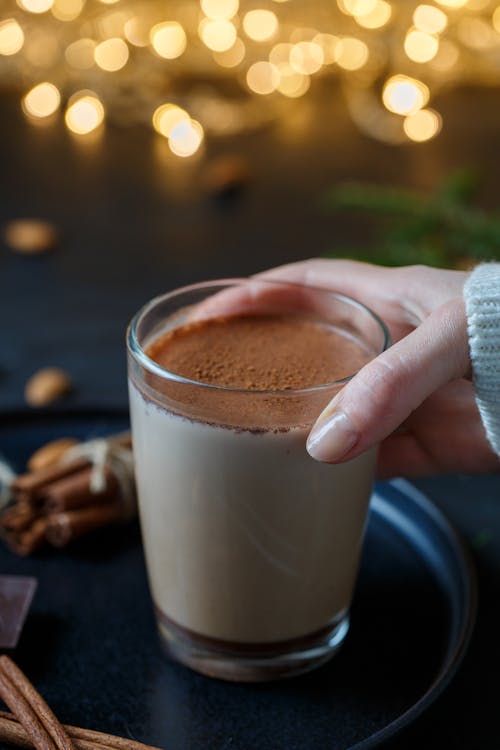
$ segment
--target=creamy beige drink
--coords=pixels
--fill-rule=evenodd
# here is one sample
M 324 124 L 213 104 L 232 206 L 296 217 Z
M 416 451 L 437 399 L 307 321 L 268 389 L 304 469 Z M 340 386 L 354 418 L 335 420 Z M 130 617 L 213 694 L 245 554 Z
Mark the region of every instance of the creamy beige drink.
M 154 367 L 141 378 L 131 368 L 130 403 L 142 529 L 151 589 L 161 633 L 171 654 L 200 671 L 231 679 L 264 679 L 303 670 L 330 656 L 347 631 L 348 613 L 358 565 L 374 467 L 374 451 L 336 467 L 315 462 L 305 450 L 306 438 L 315 417 L 333 395 L 323 384 L 339 381 L 359 369 L 372 355 L 363 342 L 347 332 L 308 316 L 274 314 L 222 316 L 172 328 L 172 321 L 156 329 L 143 348 Z

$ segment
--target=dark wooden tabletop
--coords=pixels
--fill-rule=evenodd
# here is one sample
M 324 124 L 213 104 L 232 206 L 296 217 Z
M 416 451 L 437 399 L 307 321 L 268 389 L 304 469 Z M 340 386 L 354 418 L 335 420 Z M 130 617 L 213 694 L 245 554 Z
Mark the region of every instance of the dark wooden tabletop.
M 249 274 L 280 263 L 322 254 L 353 242 L 371 242 L 370 227 L 353 217 L 325 212 L 320 205 L 323 192 L 344 179 L 360 179 L 429 190 L 455 168 L 473 165 L 484 172 L 481 206 L 497 208 L 498 196 L 500 109 L 496 90 L 443 93 L 440 103 L 445 132 L 429 144 L 394 147 L 371 140 L 355 131 L 338 92 L 300 103 L 294 115 L 261 131 L 208 142 L 203 154 L 183 161 L 165 153 L 160 138 L 144 128 L 106 128 L 100 137 L 89 142 L 74 139 L 60 123 L 35 128 L 24 120 L 16 93 L 2 95 L 0 102 L 0 219 L 3 224 L 14 218 L 35 217 L 54 222 L 61 233 L 61 244 L 52 254 L 27 258 L 0 247 L 0 311 L 2 322 L 2 344 L 0 348 L 0 414 L 25 408 L 23 390 L 26 379 L 39 367 L 57 365 L 71 373 L 76 387 L 64 405 L 70 409 L 126 408 L 125 326 L 138 307 L 153 295 L 196 280 Z M 497 716 L 496 681 L 500 668 L 499 628 L 500 624 L 500 478 L 454 476 L 418 482 L 467 538 L 478 567 L 480 594 L 479 625 L 463 669 L 434 708 L 392 746 L 396 748 L 446 747 L 460 750 L 496 746 L 500 741 Z M 251 176 L 245 189 L 231 201 L 216 199 L 203 185 L 208 161 L 235 153 L 248 161 Z

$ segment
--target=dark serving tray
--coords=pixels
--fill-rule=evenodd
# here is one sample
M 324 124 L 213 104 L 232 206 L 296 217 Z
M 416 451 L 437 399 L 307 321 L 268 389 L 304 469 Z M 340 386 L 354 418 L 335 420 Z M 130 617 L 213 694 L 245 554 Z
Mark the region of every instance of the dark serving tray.
M 351 629 L 342 651 L 327 665 L 306 675 L 282 682 L 257 685 L 229 684 L 205 678 L 167 660 L 159 649 L 147 584 L 137 523 L 99 532 L 63 551 L 47 550 L 32 558 L 21 559 L 0 546 L 0 573 L 35 575 L 39 579 L 38 591 L 14 657 L 40 689 L 62 721 L 136 738 L 172 750 L 364 750 L 375 747 L 415 720 L 449 683 L 468 645 L 475 617 L 476 589 L 468 557 L 454 530 L 431 502 L 406 481 L 378 484 L 373 497 L 361 569 L 352 612 Z M 63 436 L 87 438 L 124 429 L 129 421 L 124 413 L 29 413 L 4 414 L 0 423 L 0 451 L 19 471 L 31 452 L 46 441 Z

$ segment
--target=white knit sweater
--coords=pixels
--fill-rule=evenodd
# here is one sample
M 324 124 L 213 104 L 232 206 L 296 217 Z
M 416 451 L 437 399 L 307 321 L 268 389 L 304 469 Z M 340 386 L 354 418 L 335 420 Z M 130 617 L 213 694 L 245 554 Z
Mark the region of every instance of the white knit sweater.
M 496 453 L 500 456 L 500 263 L 486 263 L 476 267 L 469 276 L 464 287 L 464 294 L 468 325 L 469 342 L 477 404 L 489 442 Z

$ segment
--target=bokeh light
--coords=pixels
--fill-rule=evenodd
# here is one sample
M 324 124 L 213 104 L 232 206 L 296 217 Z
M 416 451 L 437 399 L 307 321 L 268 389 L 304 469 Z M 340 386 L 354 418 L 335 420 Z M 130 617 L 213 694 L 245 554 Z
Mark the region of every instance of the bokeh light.
M 66 49 L 65 54 L 67 62 L 73 67 L 80 70 L 87 70 L 94 66 L 94 54 L 96 46 L 96 42 L 89 38 L 82 38 L 70 44 Z
M 51 10 L 52 15 L 57 19 L 61 21 L 68 22 L 77 18 L 83 10 L 84 4 L 84 0 L 54 0 Z
M 229 21 L 225 20 L 211 21 L 204 20 L 200 23 L 199 32 L 200 37 L 205 45 L 211 50 L 215 52 L 223 52 L 232 48 L 235 43 L 237 36 L 236 27 Z
M 452 70 L 457 64 L 460 57 L 460 53 L 458 47 L 452 42 L 444 39 L 440 41 L 439 49 L 435 57 L 430 64 L 432 68 L 441 72 L 446 72 Z
M 186 34 L 182 25 L 176 21 L 168 21 L 154 25 L 150 32 L 150 41 L 156 53 L 161 57 L 168 59 L 175 59 L 181 56 L 185 51 L 187 44 L 187 39 Z
M 60 105 L 61 99 L 59 91 L 56 86 L 49 82 L 42 82 L 31 89 L 22 99 L 22 107 L 25 113 L 33 117 L 40 118 L 44 118 L 49 116 L 56 112 Z
M 368 46 L 362 41 L 353 37 L 344 37 L 339 42 L 337 54 L 337 64 L 342 68 L 349 71 L 357 70 L 361 68 L 367 63 L 369 55 Z
M 232 68 L 237 66 L 244 60 L 246 51 L 245 45 L 241 39 L 237 38 L 234 43 L 229 49 L 218 52 L 214 50 L 213 56 L 217 64 L 225 68 Z
M 113 38 L 104 41 L 97 45 L 94 51 L 94 58 L 96 63 L 100 68 L 109 72 L 113 72 L 119 70 L 125 66 L 129 58 L 129 50 L 125 41 L 119 38 Z
M 494 46 L 498 41 L 498 37 L 496 32 L 492 25 L 484 19 L 480 18 L 461 18 L 457 24 L 457 35 L 460 41 L 465 45 L 474 50 L 479 50 L 487 49 Z
M 372 10 L 365 14 L 359 15 L 355 15 L 355 19 L 358 24 L 364 28 L 369 29 L 377 29 L 386 25 L 390 20 L 392 16 L 392 6 L 385 0 L 377 0 L 377 1 Z
M 400 115 L 411 115 L 415 114 L 426 105 L 429 99 L 429 90 L 427 86 L 419 80 L 403 75 L 396 75 L 387 80 L 383 89 L 382 98 L 384 105 L 390 111 Z
M 201 7 L 205 15 L 212 20 L 229 20 L 238 12 L 239 4 L 239 0 L 201 0 Z
M 295 71 L 301 74 L 310 75 L 319 71 L 323 64 L 324 58 L 324 54 L 322 48 L 314 42 L 303 41 L 293 45 L 290 55 L 290 64 Z
M 422 4 L 415 9 L 413 16 L 413 22 L 417 30 L 431 34 L 439 34 L 446 28 L 448 21 L 446 14 L 438 8 L 430 5 Z
M 349 15 L 356 16 L 361 16 L 370 14 L 376 6 L 378 0 L 338 0 L 338 5 L 341 11 Z
M 24 33 L 18 22 L 11 17 L 0 22 L 0 55 L 10 56 L 15 54 L 22 49 L 24 42 Z
M 54 0 L 17 0 L 18 5 L 24 10 L 35 14 L 39 14 L 47 12 L 52 6 Z
M 243 28 L 246 35 L 254 41 L 259 42 L 267 41 L 273 38 L 277 32 L 279 26 L 278 19 L 275 13 L 271 11 L 263 9 L 255 9 L 246 13 L 243 19 Z
M 405 133 L 412 141 L 419 142 L 423 142 L 429 140 L 434 137 L 440 132 L 442 124 L 442 119 L 438 112 L 430 109 L 422 109 L 416 113 L 405 118 L 403 125 Z
M 297 98 L 304 95 L 310 89 L 310 77 L 307 75 L 299 73 L 293 70 L 290 66 L 284 65 L 279 68 L 280 78 L 277 89 L 280 93 L 289 98 Z
M 434 58 L 438 51 L 439 45 L 438 39 L 434 36 L 425 32 L 415 29 L 409 31 L 406 36 L 404 43 L 404 48 L 407 55 L 412 61 L 419 63 L 424 63 L 428 62 Z
M 173 103 L 166 103 L 159 106 L 155 111 L 152 118 L 153 127 L 159 134 L 167 138 L 171 136 L 172 130 L 181 123 L 190 120 L 190 116 L 184 109 Z
M 128 19 L 124 24 L 123 31 L 125 37 L 129 43 L 137 47 L 146 47 L 150 40 L 149 34 L 150 30 L 150 26 L 146 20 L 138 16 L 134 16 Z
M 495 10 L 492 15 L 492 22 L 494 27 L 496 31 L 500 33 L 500 6 L 498 6 Z
M 185 120 L 174 126 L 170 134 L 169 141 L 169 146 L 172 152 L 178 156 L 183 157 L 188 157 L 193 155 L 200 147 L 203 141 L 204 135 L 202 126 L 195 120 Z
M 262 95 L 267 95 L 273 93 L 278 88 L 280 81 L 280 76 L 278 68 L 271 63 L 264 61 L 260 61 L 255 63 L 248 69 L 246 78 L 248 86 L 253 92 Z
M 71 132 L 80 135 L 86 135 L 97 129 L 104 122 L 104 108 L 97 95 L 92 92 L 79 92 L 71 98 L 65 113 L 65 121 L 66 125 Z
M 337 62 L 338 56 L 340 38 L 332 34 L 320 33 L 313 36 L 312 42 L 320 47 L 323 53 L 323 64 L 328 65 Z
M 435 0 L 437 1 L 439 5 L 450 8 L 454 8 L 456 9 L 461 8 L 467 4 L 467 0 Z

